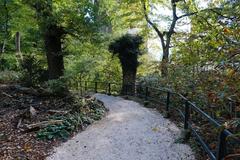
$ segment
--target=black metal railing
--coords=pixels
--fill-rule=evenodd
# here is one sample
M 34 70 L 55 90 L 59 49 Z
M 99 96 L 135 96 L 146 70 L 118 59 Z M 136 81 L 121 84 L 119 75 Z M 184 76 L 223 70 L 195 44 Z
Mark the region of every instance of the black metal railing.
M 228 155 L 227 149 L 228 151 L 227 137 L 231 137 L 234 135 L 230 131 L 224 128 L 220 123 L 210 116 L 195 104 L 189 100 L 186 96 L 182 95 L 183 94 L 176 93 L 168 89 L 156 88 L 150 87 L 146 85 L 136 84 L 131 84 L 123 85 L 119 83 L 100 82 L 90 81 L 82 81 L 69 86 L 76 86 L 71 88 L 74 90 L 81 91 L 81 95 L 82 94 L 90 92 L 99 93 L 105 93 L 111 95 L 129 95 L 136 96 L 148 101 L 152 101 L 163 105 L 168 118 L 172 109 L 178 112 L 183 121 L 184 126 L 184 130 L 189 130 L 195 138 L 200 144 L 211 160 L 221 160 Z M 215 145 L 217 146 L 215 150 L 213 150 L 200 134 L 198 129 L 196 129 L 193 118 L 196 116 L 201 117 L 205 123 L 209 123 L 212 127 L 218 130 L 218 134 L 216 140 L 217 144 Z M 239 139 L 235 139 L 235 140 L 239 147 L 240 143 Z M 232 110 L 234 110 L 236 115 L 235 109 L 231 103 Z M 177 101 L 176 104 L 170 103 L 174 101 Z M 235 101 L 231 100 L 232 103 L 236 103 Z

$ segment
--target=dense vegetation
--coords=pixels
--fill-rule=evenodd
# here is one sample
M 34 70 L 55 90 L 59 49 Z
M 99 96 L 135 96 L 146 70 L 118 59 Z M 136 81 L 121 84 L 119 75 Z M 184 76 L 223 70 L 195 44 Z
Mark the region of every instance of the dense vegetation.
M 20 84 L 27 87 L 42 88 L 58 95 L 64 96 L 68 95 L 69 88 L 74 88 L 77 82 L 86 80 L 95 81 L 115 82 L 125 84 L 140 81 L 152 86 L 168 88 L 179 93 L 183 93 L 200 107 L 209 113 L 215 118 L 222 120 L 226 127 L 235 130 L 236 134 L 240 134 L 240 47 L 240 0 L 219 0 L 202 2 L 198 0 L 124 0 L 120 1 L 112 0 L 47 0 L 0 0 L 0 84 Z M 229 107 L 229 101 L 235 105 L 234 115 Z M 161 48 L 157 53 L 152 53 L 153 48 Z M 152 40 L 157 43 L 152 44 Z M 73 81 L 70 86 L 69 81 Z

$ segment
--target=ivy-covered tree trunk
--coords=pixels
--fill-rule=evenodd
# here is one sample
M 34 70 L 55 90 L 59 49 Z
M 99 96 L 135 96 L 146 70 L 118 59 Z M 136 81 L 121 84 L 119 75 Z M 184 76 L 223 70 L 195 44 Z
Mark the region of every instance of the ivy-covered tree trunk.
M 57 79 L 64 75 L 64 63 L 62 49 L 62 44 L 61 40 L 63 35 L 64 35 L 63 29 L 60 28 L 56 25 L 51 25 L 47 27 L 44 34 L 45 47 L 48 65 L 49 79 Z
M 123 80 L 122 85 L 122 92 L 123 94 L 127 92 L 129 93 L 127 94 L 134 94 L 135 89 L 136 75 L 136 71 L 137 69 L 132 70 L 126 69 L 122 69 Z
M 138 56 L 142 53 L 141 52 L 139 48 L 142 43 L 143 43 L 143 39 L 141 36 L 135 35 L 126 34 L 113 42 L 109 45 L 109 51 L 113 53 L 113 54 L 117 54 L 118 57 L 120 61 L 122 69 L 122 80 L 123 80 L 122 84 L 122 88 L 121 93 L 125 95 L 127 91 L 127 94 L 134 95 L 135 93 L 135 84 L 136 78 L 137 68 L 139 64 L 138 60 Z

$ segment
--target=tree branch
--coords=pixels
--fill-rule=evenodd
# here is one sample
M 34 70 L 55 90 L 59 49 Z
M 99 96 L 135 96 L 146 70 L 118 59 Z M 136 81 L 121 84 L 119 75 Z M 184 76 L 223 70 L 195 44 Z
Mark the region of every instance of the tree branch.
M 220 16 L 223 18 L 229 19 L 230 20 L 234 20 L 238 18 L 236 17 L 231 17 L 223 15 L 221 12 L 217 11 L 218 10 L 220 9 L 218 8 L 214 8 L 209 10 Z
M 173 0 L 171 2 L 172 7 L 172 11 L 173 19 L 170 27 L 168 32 L 166 36 L 167 36 L 166 45 L 169 49 L 171 38 L 171 37 L 174 33 L 174 28 L 175 30 L 176 23 L 178 19 L 176 12 L 176 2 L 177 1 Z
M 199 12 L 191 12 L 193 13 L 189 13 L 176 17 L 179 19 L 190 16 L 195 15 Z
M 165 46 L 164 39 L 164 35 L 163 34 L 158 28 L 150 19 L 148 16 L 146 7 L 146 3 L 145 0 L 141 0 L 143 6 L 144 14 L 146 20 L 149 25 L 156 31 L 158 35 L 161 40 L 162 46 Z

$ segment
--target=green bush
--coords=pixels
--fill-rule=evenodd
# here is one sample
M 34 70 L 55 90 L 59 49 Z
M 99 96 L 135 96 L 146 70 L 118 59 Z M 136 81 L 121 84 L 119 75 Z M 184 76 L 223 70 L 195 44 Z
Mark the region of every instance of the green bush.
M 5 54 L 3 58 L 3 55 L 0 59 L 0 71 L 9 70 L 17 70 L 20 68 L 18 68 L 16 59 L 15 55 L 9 55 Z
M 82 119 L 82 115 L 80 114 L 72 114 L 70 115 L 65 116 L 61 116 L 51 117 L 55 120 L 63 120 L 63 122 L 62 124 L 54 125 L 50 125 L 45 128 L 40 130 L 37 134 L 37 137 L 40 139 L 47 139 L 49 140 L 57 138 L 63 139 L 67 139 L 73 131 L 78 129 L 82 124 L 83 123 Z
M 29 86 L 36 86 L 45 81 L 48 79 L 48 74 L 46 69 L 44 69 L 42 62 L 36 58 L 35 57 L 34 55 L 28 55 L 30 56 L 25 56 L 21 65 L 23 72 L 23 77 L 22 82 L 23 80 L 24 85 Z
M 22 79 L 22 74 L 20 72 L 12 71 L 4 70 L 6 71 L 1 71 L 0 74 L 0 83 L 12 83 L 20 81 L 21 77 Z
M 49 118 L 51 120 L 61 120 L 62 122 L 61 124 L 51 125 L 48 126 L 38 131 L 37 136 L 40 139 L 44 140 L 61 139 L 66 139 L 73 133 L 79 129 L 83 129 L 82 128 L 87 126 L 95 121 L 100 120 L 104 115 L 107 110 L 102 103 L 95 99 L 85 99 L 79 98 L 81 99 L 76 99 L 76 100 L 73 105 L 72 103 L 71 111 L 66 115 L 54 115 Z
M 59 78 L 61 79 L 52 80 L 48 80 L 44 85 L 45 88 L 51 93 L 55 95 L 63 96 L 69 93 L 68 92 L 68 91 L 66 82 L 64 78 Z
M 76 113 L 78 112 L 64 116 L 51 117 L 55 120 L 62 120 L 64 121 L 60 124 L 56 125 L 50 125 L 45 128 L 40 130 L 37 134 L 37 138 L 38 138 L 42 140 L 48 139 L 46 140 L 59 139 L 67 139 L 71 134 L 72 133 L 85 125 L 93 124 L 94 120 L 98 120 L 101 119 L 102 115 L 101 117 L 100 114 L 96 114 L 95 118 L 93 119 L 82 113 Z M 99 112 L 101 111 L 97 111 L 95 112 Z

